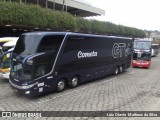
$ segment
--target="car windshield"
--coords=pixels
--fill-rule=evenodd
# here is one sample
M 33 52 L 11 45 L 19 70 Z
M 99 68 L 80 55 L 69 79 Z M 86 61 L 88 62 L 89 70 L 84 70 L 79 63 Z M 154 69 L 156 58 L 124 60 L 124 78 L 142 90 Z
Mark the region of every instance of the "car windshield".
M 146 50 L 150 49 L 151 47 L 151 42 L 149 41 L 135 41 L 134 44 L 133 48 L 135 49 Z

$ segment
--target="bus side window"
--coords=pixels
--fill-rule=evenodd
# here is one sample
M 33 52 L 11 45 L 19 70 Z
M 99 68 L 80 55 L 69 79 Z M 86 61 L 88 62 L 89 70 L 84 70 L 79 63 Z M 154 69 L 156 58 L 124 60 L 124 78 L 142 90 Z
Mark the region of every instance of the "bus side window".
M 60 46 L 64 36 L 59 36 L 61 35 L 57 36 L 45 36 L 42 40 L 38 48 L 38 52 L 42 52 L 53 51 L 58 51 L 58 49 Z
M 80 38 L 75 37 L 71 37 L 69 38 L 68 39 L 68 40 L 66 44 L 66 46 L 64 50 L 64 53 L 70 52 L 76 50 L 89 50 L 104 49 L 102 48 L 106 49 L 107 45 L 109 47 L 111 47 L 112 42 L 108 41 L 107 39 L 102 37 L 103 38 L 91 37 L 84 37 L 82 38 L 78 37 Z M 98 45 L 97 42 L 97 41 L 99 41 Z

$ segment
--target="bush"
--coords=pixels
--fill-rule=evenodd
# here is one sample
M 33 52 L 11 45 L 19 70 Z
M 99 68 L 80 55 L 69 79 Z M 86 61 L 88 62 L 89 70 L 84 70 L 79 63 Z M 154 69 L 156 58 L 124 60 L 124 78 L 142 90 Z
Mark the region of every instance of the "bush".
M 95 20 L 88 20 L 83 18 L 77 17 L 75 17 L 70 14 L 64 12 L 49 10 L 51 9 L 41 8 L 40 6 L 34 5 L 27 5 L 21 4 L 14 2 L 4 2 L 1 0 L 0 1 L 1 10 L 0 15 L 0 24 L 11 24 L 26 27 L 32 27 L 30 28 L 38 27 L 44 29 L 48 28 L 59 31 L 59 30 L 62 31 L 66 30 L 79 32 L 99 34 L 108 34 L 126 36 L 141 37 L 145 37 L 145 32 L 142 30 L 138 29 L 115 24 L 108 22 L 103 22 Z

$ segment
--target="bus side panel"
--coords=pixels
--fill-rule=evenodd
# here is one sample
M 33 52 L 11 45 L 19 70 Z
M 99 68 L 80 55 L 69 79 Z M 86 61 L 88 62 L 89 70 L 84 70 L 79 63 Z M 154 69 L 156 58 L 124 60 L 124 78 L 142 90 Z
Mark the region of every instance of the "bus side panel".
M 58 74 L 58 79 L 65 78 L 69 80 L 70 81 L 75 75 L 79 75 L 80 77 L 81 82 L 84 82 L 107 75 L 113 73 L 115 68 L 119 65 L 119 66 L 123 64 L 126 69 L 130 67 L 131 61 L 131 48 L 132 40 L 126 39 L 120 39 L 103 37 L 99 38 L 98 37 L 78 36 L 68 36 L 65 41 L 58 59 L 58 63 L 56 65 L 55 70 Z M 117 49 L 120 49 L 114 51 L 119 51 L 118 56 L 117 54 L 116 59 L 113 55 L 113 47 L 116 42 L 119 46 L 124 44 L 126 45 Z M 120 53 L 120 50 L 121 50 L 122 53 Z M 127 55 L 126 57 L 126 53 L 127 51 Z M 123 48 L 126 47 L 126 49 Z

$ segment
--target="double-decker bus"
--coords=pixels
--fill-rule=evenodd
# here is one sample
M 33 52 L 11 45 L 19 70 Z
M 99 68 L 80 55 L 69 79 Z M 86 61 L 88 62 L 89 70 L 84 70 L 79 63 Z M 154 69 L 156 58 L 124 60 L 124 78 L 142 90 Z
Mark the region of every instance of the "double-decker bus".
M 3 52 L 6 52 L 10 49 L 14 48 L 17 42 L 18 38 L 17 39 L 4 43 L 2 47 Z
M 159 52 L 159 44 L 152 44 L 152 54 L 150 55 L 154 56 L 157 56 Z
M 17 40 L 19 38 L 17 37 L 3 37 L 1 38 L 0 39 L 0 46 L 2 47 L 4 43 L 11 41 Z
M 151 63 L 151 42 L 150 40 L 146 40 L 142 39 L 143 40 L 134 40 L 133 51 L 132 66 L 135 67 L 140 67 L 149 68 Z
M 12 54 L 11 70 L 10 74 L 10 78 L 9 82 L 14 91 L 27 96 L 34 96 L 46 93 L 52 91 L 62 92 L 67 86 L 72 88 L 77 86 L 80 82 L 81 83 L 114 73 L 115 74 L 122 73 L 126 69 L 130 67 L 131 61 L 131 54 L 132 44 L 133 40 L 131 38 L 123 37 L 108 36 L 87 34 L 76 33 L 66 32 L 33 32 L 29 33 L 24 33 L 19 39 Z

